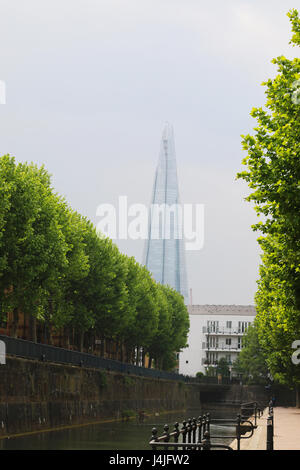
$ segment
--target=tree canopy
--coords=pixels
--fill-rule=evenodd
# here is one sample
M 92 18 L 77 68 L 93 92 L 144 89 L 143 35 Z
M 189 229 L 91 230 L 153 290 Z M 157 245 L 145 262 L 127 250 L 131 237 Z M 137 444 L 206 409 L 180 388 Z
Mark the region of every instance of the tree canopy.
M 246 333 L 243 337 L 242 342 L 243 347 L 236 360 L 233 364 L 233 370 L 242 377 L 243 381 L 247 383 L 264 384 L 268 382 L 269 372 L 264 352 L 260 344 L 258 336 L 258 329 L 255 322 L 254 324 L 248 326 Z
M 17 163 L 13 157 L 6 155 L 0 158 L 0 312 L 14 311 L 15 328 L 13 334 L 17 334 L 18 311 L 30 316 L 31 320 L 43 322 L 50 328 L 63 328 L 75 330 L 79 337 L 79 348 L 83 349 L 83 337 L 88 334 L 111 339 L 126 346 L 131 352 L 137 348 L 151 355 L 157 367 L 170 369 L 174 364 L 168 359 L 185 346 L 189 325 L 188 314 L 182 296 L 169 287 L 158 284 L 147 269 L 135 260 L 122 254 L 111 240 L 98 233 L 91 222 L 72 210 L 63 198 L 54 192 L 49 175 L 45 169 L 32 164 Z
M 300 173 L 300 151 L 299 147 L 300 129 L 300 58 L 288 59 L 282 55 L 272 61 L 277 67 L 278 73 L 276 77 L 265 82 L 267 100 L 264 108 L 254 108 L 250 114 L 257 120 L 254 135 L 243 136 L 243 147 L 248 152 L 243 162 L 247 170 L 239 173 L 237 177 L 245 179 L 252 191 L 247 199 L 254 202 L 257 213 L 262 219 L 252 227 L 262 233 L 258 240 L 262 251 L 262 260 L 256 298 L 258 339 L 266 355 L 267 363 L 274 378 L 284 383 L 300 385 L 300 369 L 291 362 L 292 350 L 292 342 L 300 338 Z M 291 44 L 296 47 L 300 47 L 300 22 L 297 10 L 291 10 L 288 14 L 292 28 Z

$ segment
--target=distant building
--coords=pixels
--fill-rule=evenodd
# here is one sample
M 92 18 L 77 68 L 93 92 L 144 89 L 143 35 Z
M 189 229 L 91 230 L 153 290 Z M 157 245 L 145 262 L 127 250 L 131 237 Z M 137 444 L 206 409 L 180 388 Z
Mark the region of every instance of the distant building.
M 148 240 L 146 240 L 144 256 L 144 263 L 153 276 L 156 281 L 162 284 L 168 284 L 183 295 L 186 303 L 188 303 L 188 294 L 184 244 L 184 240 L 182 236 L 178 238 L 178 234 L 182 234 L 182 221 L 179 212 L 180 207 L 174 139 L 172 126 L 166 124 L 163 133 L 160 148 L 159 160 L 155 175 L 151 205 Z M 159 216 L 155 209 L 159 207 L 162 209 Z M 163 210 L 164 206 L 168 209 Z
M 231 305 L 191 305 L 188 307 L 190 322 L 190 330 L 188 340 L 188 347 L 183 350 L 180 354 L 179 361 L 179 372 L 186 375 L 195 376 L 197 372 L 201 372 L 205 373 L 208 367 L 216 368 L 218 362 L 221 358 L 225 358 L 228 363 L 230 370 L 242 347 L 242 338 L 247 328 L 253 321 L 256 314 L 255 306 Z

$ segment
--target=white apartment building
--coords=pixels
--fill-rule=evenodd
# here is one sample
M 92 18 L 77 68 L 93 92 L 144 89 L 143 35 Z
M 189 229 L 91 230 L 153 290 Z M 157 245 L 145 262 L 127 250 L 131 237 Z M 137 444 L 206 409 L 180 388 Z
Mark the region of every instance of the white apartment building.
M 218 359 L 226 358 L 230 369 L 237 357 L 242 347 L 242 338 L 249 324 L 253 322 L 256 312 L 254 306 L 232 305 L 188 305 L 190 324 L 190 330 L 188 338 L 188 347 L 183 350 L 179 356 L 179 373 L 186 375 L 195 376 L 197 372 L 206 372 L 207 367 L 211 366 L 216 368 Z

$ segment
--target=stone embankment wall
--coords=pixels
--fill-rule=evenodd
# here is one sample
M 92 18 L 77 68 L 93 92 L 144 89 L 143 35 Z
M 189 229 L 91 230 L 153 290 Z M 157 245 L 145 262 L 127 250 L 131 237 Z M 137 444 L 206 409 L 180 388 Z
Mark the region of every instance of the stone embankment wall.
M 6 365 L 0 365 L 0 436 L 37 430 L 49 429 L 56 427 L 97 421 L 104 419 L 119 419 L 142 410 L 151 413 L 172 410 L 182 410 L 191 406 L 195 407 L 199 406 L 199 386 L 194 384 L 113 373 L 95 369 L 36 361 L 12 357 L 8 357 Z
M 9 356 L 5 365 L 0 365 L 0 437 L 15 434 L 95 422 L 107 419 L 117 419 L 136 414 L 142 410 L 148 413 L 167 411 L 180 411 L 193 409 L 193 415 L 209 410 L 214 410 L 214 416 L 229 408 L 231 403 L 237 406 L 242 402 L 257 401 L 264 406 L 268 400 L 268 394 L 263 386 L 251 386 L 186 383 L 180 381 L 156 379 L 117 373 L 83 367 L 25 359 Z M 285 389 L 277 396 L 279 401 L 283 398 L 290 400 Z

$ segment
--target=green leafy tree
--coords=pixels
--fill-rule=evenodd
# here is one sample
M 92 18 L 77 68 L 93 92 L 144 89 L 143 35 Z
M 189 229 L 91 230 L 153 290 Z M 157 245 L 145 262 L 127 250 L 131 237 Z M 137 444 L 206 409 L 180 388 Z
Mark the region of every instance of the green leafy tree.
M 190 323 L 189 322 L 189 316 L 187 308 L 185 305 L 183 296 L 173 288 L 166 286 L 166 291 L 168 302 L 170 306 L 171 312 L 171 327 L 170 334 L 173 351 L 180 351 L 187 346 L 187 338 L 189 330 Z
M 237 359 L 233 365 L 233 370 L 238 374 L 242 376 L 244 382 L 253 383 L 267 383 L 269 372 L 266 361 L 266 357 L 260 344 L 258 334 L 258 329 L 256 325 L 249 325 L 242 341 L 243 347 Z
M 150 358 L 154 358 L 155 364 L 157 368 L 164 369 L 172 368 L 175 362 L 171 359 L 175 351 L 173 347 L 171 334 L 172 330 L 172 314 L 171 309 L 172 307 L 167 298 L 165 286 L 157 284 L 156 295 L 156 299 L 158 311 L 158 326 L 156 334 L 152 338 L 149 347 Z M 168 364 L 165 364 L 166 360 Z
M 144 355 L 148 352 L 153 338 L 158 332 L 159 316 L 159 311 L 156 292 L 157 286 L 156 282 L 152 278 L 146 267 L 140 265 L 137 282 L 135 289 L 136 293 L 136 305 L 135 322 L 132 331 L 132 341 L 138 351 L 141 347 Z
M 128 303 L 128 296 L 126 280 L 127 278 L 127 265 L 125 256 L 121 254 L 115 244 L 108 238 L 100 238 L 97 234 L 98 240 L 98 250 L 96 263 L 98 272 L 97 277 L 98 282 L 95 282 L 95 288 L 97 291 L 95 310 L 95 328 L 97 333 L 103 340 L 108 339 L 118 339 L 123 331 L 128 320 L 126 314 L 126 307 Z
M 251 114 L 257 121 L 254 135 L 243 136 L 243 147 L 248 153 L 243 162 L 247 167 L 247 171 L 242 172 L 237 176 L 247 181 L 252 192 L 247 199 L 254 202 L 256 211 L 263 219 L 254 226 L 254 230 L 259 230 L 262 234 L 258 240 L 262 250 L 262 261 L 256 297 L 258 339 L 267 357 L 267 363 L 274 378 L 291 385 L 300 385 L 300 368 L 291 362 L 292 341 L 300 338 L 300 209 L 300 152 L 299 148 L 300 128 L 300 58 L 291 60 L 281 56 L 273 60 L 278 69 L 278 75 L 264 83 L 267 99 L 265 109 L 254 108 Z M 291 42 L 297 48 L 300 44 L 300 22 L 297 10 L 292 10 L 288 13 L 293 31 Z
M 208 366 L 206 369 L 206 376 L 211 377 L 217 376 L 216 375 L 216 369 L 212 366 Z
M 51 188 L 49 175 L 43 167 L 39 169 L 33 164 L 16 164 L 14 158 L 7 155 L 0 158 L 0 200 L 2 201 L 0 211 L 1 230 L 0 247 L 0 286 L 2 311 L 12 310 L 14 314 L 14 327 L 13 336 L 17 335 L 18 312 L 21 310 L 34 319 L 43 314 L 47 298 L 48 290 L 55 286 L 61 271 L 66 267 L 68 247 L 61 229 L 57 209 L 60 201 Z
M 199 371 L 199 372 L 196 373 L 196 377 L 200 380 L 204 377 L 204 373 Z
M 17 334 L 18 316 L 19 310 L 29 316 L 32 329 L 32 339 L 36 342 L 36 320 L 43 324 L 47 342 L 51 343 L 51 334 L 64 329 L 65 337 L 77 337 L 77 346 L 81 351 L 86 346 L 92 349 L 96 335 L 104 340 L 113 340 L 118 347 L 125 345 L 128 352 L 127 361 L 137 361 L 136 351 L 143 351 L 143 359 L 148 352 L 154 358 L 157 366 L 164 369 L 173 368 L 175 353 L 185 346 L 189 325 L 188 314 L 182 296 L 173 289 L 156 283 L 147 268 L 121 253 L 111 240 L 98 234 L 92 223 L 71 209 L 63 198 L 59 197 L 54 191 L 47 171 L 32 164 L 18 163 L 7 154 L 0 159 L 0 312 L 14 311 L 13 336 Z
M 228 361 L 223 357 L 219 359 L 218 362 L 216 369 L 217 374 L 223 375 L 221 376 L 223 377 L 229 377 L 230 375 L 230 371 Z

